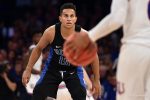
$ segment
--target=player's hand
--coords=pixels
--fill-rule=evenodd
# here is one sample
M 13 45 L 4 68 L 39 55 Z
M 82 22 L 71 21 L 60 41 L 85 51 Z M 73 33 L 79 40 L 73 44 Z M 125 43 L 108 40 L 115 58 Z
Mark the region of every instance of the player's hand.
M 79 66 L 77 65 L 81 65 L 85 66 L 89 64 L 93 61 L 97 51 L 97 45 L 91 40 L 90 39 L 86 31 L 85 31 L 78 33 L 74 33 L 70 36 L 69 37 L 64 44 L 63 51 L 64 55 L 68 60 L 68 61 L 74 65 Z
M 94 93 L 93 91 L 93 96 L 96 100 L 101 94 L 101 85 L 99 80 L 93 80 L 93 89 Z
M 31 76 L 31 71 L 27 69 L 23 72 L 22 78 L 22 82 L 25 87 L 27 83 L 28 83 Z

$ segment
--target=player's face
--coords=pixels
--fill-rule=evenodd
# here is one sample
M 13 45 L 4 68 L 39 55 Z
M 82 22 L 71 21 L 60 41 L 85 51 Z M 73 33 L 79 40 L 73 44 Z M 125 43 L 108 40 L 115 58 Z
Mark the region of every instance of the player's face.
M 77 18 L 74 10 L 72 9 L 64 9 L 59 17 L 59 19 L 63 26 L 67 28 L 72 28 L 76 22 Z

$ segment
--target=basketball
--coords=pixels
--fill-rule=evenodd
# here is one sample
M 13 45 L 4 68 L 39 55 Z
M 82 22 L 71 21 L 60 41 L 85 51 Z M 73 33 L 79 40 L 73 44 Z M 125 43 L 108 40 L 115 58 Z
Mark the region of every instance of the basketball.
M 94 44 L 90 44 L 87 48 L 90 48 L 90 50 L 88 49 L 84 50 L 84 51 L 76 61 L 78 61 L 76 62 L 85 67 L 86 66 L 90 64 L 90 62 L 91 64 L 94 59 L 95 59 L 97 52 L 96 44 L 92 45 Z
M 77 40 L 76 39 L 77 34 L 73 34 L 68 38 L 67 39 L 68 43 L 65 43 L 64 46 L 63 51 L 64 55 L 70 63 L 76 66 L 80 66 L 80 65 L 84 66 L 84 67 L 88 65 L 94 60 L 97 53 L 97 45 L 90 40 L 88 40 L 88 44 L 85 49 L 84 47 L 83 49 L 83 46 L 80 46 L 76 48 L 75 47 L 71 45 L 67 48 L 66 47 L 69 43 L 70 41 L 70 43 Z M 79 53 L 77 58 L 74 57 L 78 54 L 76 53 L 78 53 Z M 75 49 L 72 49 L 73 48 Z

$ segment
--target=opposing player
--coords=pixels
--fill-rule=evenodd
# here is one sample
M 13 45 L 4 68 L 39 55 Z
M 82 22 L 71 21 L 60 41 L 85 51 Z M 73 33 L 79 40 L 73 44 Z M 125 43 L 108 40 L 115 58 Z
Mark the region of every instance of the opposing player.
M 63 54 L 62 48 L 65 40 L 69 36 L 77 31 L 79 34 L 85 30 L 75 24 L 77 19 L 76 14 L 76 7 L 71 3 L 67 3 L 63 5 L 62 5 L 60 9 L 60 14 L 59 18 L 60 22 L 46 29 L 44 33 L 39 42 L 33 50 L 29 59 L 29 61 L 25 70 L 23 74 L 22 81 L 25 86 L 28 82 L 30 78 L 32 68 L 35 63 L 39 57 L 43 49 L 49 44 L 50 44 L 50 52 L 47 61 L 41 74 L 41 76 L 35 87 L 33 91 L 33 100 L 40 100 L 51 99 L 55 99 L 57 94 L 58 86 L 62 81 L 64 81 L 70 93 L 73 100 L 86 100 L 86 92 L 85 85 L 83 79 L 83 71 L 81 66 L 75 66 L 69 63 L 66 59 Z M 94 87 L 99 87 L 95 89 L 99 92 L 100 87 L 99 80 L 99 67 L 93 67 L 93 70 L 95 77 L 94 83 Z
M 124 34 L 122 40 L 122 45 L 119 58 L 117 75 L 118 85 L 117 100 L 150 100 L 150 62 L 150 10 L 150 1 L 148 0 L 113 0 L 112 3 L 111 9 L 111 13 L 107 16 L 96 26 L 89 32 L 89 37 L 85 32 L 79 35 L 75 34 L 74 34 L 70 37 L 74 37 L 66 42 L 64 46 L 64 53 L 67 58 L 70 62 L 74 64 L 78 62 L 83 63 L 79 58 L 82 56 L 82 52 L 88 52 L 88 56 L 90 52 L 94 49 L 89 47 L 89 44 L 94 44 L 95 41 L 105 36 L 122 26 L 124 30 Z M 72 55 L 72 51 L 76 51 L 75 55 L 76 56 L 72 58 L 68 55 Z M 78 49 L 79 50 L 75 50 L 69 47 L 73 47 Z M 89 63 L 91 62 L 86 61 Z M 82 48 L 79 47 L 82 46 Z

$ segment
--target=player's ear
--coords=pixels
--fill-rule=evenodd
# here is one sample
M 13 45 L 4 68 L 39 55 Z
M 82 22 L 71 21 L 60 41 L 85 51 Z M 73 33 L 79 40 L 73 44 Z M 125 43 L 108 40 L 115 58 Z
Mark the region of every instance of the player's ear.
M 77 21 L 77 17 L 75 17 L 75 23 Z

